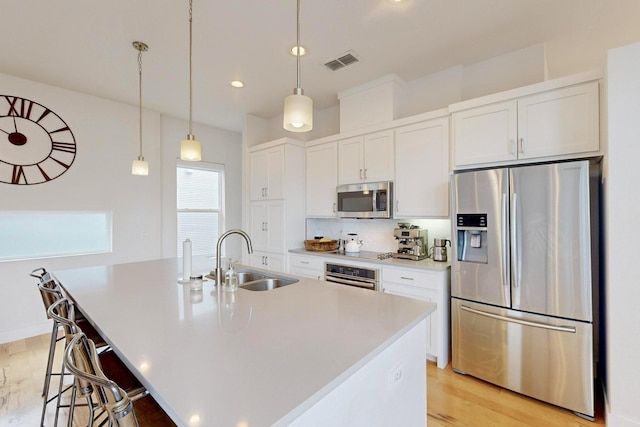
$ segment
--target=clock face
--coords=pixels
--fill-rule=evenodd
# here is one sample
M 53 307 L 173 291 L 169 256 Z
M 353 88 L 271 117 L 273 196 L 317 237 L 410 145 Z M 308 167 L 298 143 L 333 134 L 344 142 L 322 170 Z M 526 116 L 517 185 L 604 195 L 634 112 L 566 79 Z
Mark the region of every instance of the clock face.
M 76 143 L 73 133 L 63 119 L 46 107 L 36 102 L 18 97 L 6 95 L 0 95 L 0 182 L 21 185 L 27 185 L 43 183 L 55 179 L 67 171 L 75 159 L 76 151 Z

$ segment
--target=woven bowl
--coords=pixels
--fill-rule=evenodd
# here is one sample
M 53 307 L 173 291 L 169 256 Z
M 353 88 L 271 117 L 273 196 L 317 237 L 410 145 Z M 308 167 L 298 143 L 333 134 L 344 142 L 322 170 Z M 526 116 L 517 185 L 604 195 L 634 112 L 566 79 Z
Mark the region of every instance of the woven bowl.
M 338 245 L 338 241 L 336 240 L 326 241 L 322 242 L 318 240 L 304 240 L 305 250 L 314 251 L 331 251 L 336 249 Z

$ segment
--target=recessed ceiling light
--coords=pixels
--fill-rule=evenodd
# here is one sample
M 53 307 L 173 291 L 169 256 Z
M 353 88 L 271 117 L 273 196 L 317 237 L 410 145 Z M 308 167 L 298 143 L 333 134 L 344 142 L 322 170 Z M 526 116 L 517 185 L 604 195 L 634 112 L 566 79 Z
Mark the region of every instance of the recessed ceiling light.
M 297 55 L 297 46 L 295 46 L 291 48 L 291 54 L 295 56 Z M 306 53 L 306 49 L 302 46 L 300 46 L 300 56 L 304 56 Z
M 238 80 L 235 80 L 230 82 L 230 85 L 235 88 L 240 88 L 244 87 L 244 83 L 243 82 Z

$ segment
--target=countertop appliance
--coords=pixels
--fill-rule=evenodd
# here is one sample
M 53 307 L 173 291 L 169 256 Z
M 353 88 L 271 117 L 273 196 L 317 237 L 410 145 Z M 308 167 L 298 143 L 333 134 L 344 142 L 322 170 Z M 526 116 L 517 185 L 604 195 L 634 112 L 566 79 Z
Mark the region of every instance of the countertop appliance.
M 376 291 L 379 289 L 379 270 L 377 269 L 345 265 L 334 263 L 325 262 L 325 280 L 329 282 L 364 288 Z
M 453 250 L 452 275 L 452 365 L 455 371 L 467 374 L 552 404 L 572 410 L 578 415 L 592 420 L 594 416 L 594 361 L 597 357 L 597 302 L 599 275 L 598 208 L 600 173 L 599 165 L 586 160 L 456 173 L 452 176 Z
M 344 243 L 344 251 L 348 253 L 355 253 L 360 252 L 360 247 L 362 246 L 363 242 L 359 239 L 357 234 L 355 233 L 348 233 L 348 237 Z
M 337 194 L 337 208 L 336 213 L 337 217 L 348 218 L 392 218 L 393 196 L 393 182 L 383 182 L 365 183 L 341 185 L 336 188 Z
M 401 227 L 394 229 L 394 236 L 397 241 L 398 247 L 397 252 L 393 254 L 394 258 L 414 260 L 421 260 L 427 258 L 428 253 L 427 246 L 427 241 L 428 231 L 414 226 L 406 227 L 401 226 Z
M 448 242 L 450 247 L 451 241 L 447 239 L 443 238 L 435 238 L 434 240 L 433 253 L 433 257 L 434 261 L 445 262 L 448 260 L 446 245 Z

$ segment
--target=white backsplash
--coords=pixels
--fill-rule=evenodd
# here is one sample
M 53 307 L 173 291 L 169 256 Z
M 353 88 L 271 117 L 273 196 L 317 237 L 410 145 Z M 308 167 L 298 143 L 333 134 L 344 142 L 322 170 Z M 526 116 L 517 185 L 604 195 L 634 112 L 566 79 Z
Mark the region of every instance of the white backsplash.
M 433 246 L 433 238 L 440 238 L 451 239 L 451 225 L 449 219 L 423 219 L 407 220 L 401 219 L 395 220 L 373 219 L 306 219 L 306 239 L 312 239 L 317 236 L 321 236 L 336 239 L 346 239 L 348 233 L 357 233 L 359 239 L 364 242 L 360 250 L 380 252 L 396 252 L 397 244 L 393 234 L 394 229 L 398 227 L 398 223 L 406 222 L 428 230 L 428 247 Z

